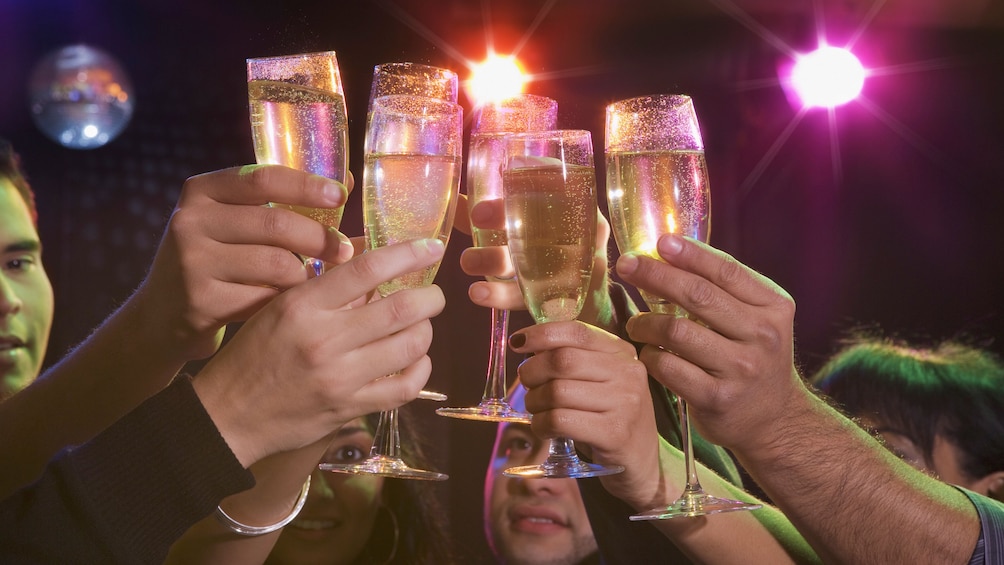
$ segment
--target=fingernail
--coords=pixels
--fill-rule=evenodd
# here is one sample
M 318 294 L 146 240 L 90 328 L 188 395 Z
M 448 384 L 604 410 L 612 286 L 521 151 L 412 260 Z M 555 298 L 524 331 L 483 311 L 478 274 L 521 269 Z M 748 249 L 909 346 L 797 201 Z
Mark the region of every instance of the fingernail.
M 638 257 L 634 253 L 629 253 L 619 257 L 616 266 L 617 272 L 622 275 L 629 275 L 636 271 L 639 263 Z
M 445 250 L 445 245 L 443 241 L 435 238 L 428 238 L 424 239 L 415 240 L 413 244 L 416 250 L 423 250 L 430 255 L 439 256 L 443 254 Z
M 484 284 L 479 282 L 471 285 L 469 289 L 469 297 L 476 302 L 480 302 L 488 299 L 490 295 L 490 291 Z
M 322 193 L 325 199 L 330 203 L 337 206 L 339 205 L 343 205 L 347 199 L 347 191 L 343 184 L 332 182 L 325 182 L 322 188 Z
M 675 234 L 667 234 L 659 239 L 658 244 L 658 249 L 661 255 L 665 256 L 670 255 L 677 255 L 683 250 L 683 239 L 679 236 Z
M 515 333 L 510 336 L 509 340 L 509 344 L 510 348 L 517 349 L 523 346 L 526 342 L 526 338 L 525 334 L 521 333 Z
M 472 207 L 470 211 L 470 219 L 472 224 L 476 226 L 481 226 L 487 223 L 492 218 L 489 206 L 483 206 L 479 204 Z
M 340 243 L 339 254 L 339 258 L 350 259 L 354 254 L 354 248 L 350 239 L 344 234 L 332 227 L 328 229 L 336 233 Z

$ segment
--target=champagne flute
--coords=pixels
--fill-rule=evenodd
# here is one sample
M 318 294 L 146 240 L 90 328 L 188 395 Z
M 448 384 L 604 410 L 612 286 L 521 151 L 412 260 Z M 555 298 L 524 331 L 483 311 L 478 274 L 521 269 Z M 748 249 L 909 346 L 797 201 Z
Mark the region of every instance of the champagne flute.
M 253 144 L 258 163 L 282 165 L 324 176 L 345 184 L 348 160 L 346 108 L 335 51 L 247 59 L 248 87 Z M 344 208 L 312 208 L 271 203 L 268 205 L 285 207 L 335 229 L 339 228 Z M 304 258 L 304 263 L 318 276 L 324 271 L 324 261 L 314 258 Z
M 597 216 L 596 183 L 590 132 L 582 130 L 556 130 L 512 135 L 506 138 L 504 164 L 502 169 L 507 242 L 519 286 L 527 306 L 536 323 L 574 320 L 580 314 L 588 294 L 595 248 Z M 624 471 L 622 466 L 587 464 L 577 456 L 572 438 L 557 437 L 550 440 L 548 457 L 539 465 L 512 467 L 503 472 L 505 476 L 529 478 L 581 478 L 613 474 Z
M 620 253 L 643 253 L 658 259 L 656 248 L 658 238 L 665 233 L 679 233 L 707 243 L 710 229 L 710 192 L 702 137 L 691 97 L 682 95 L 653 95 L 614 102 L 606 107 L 606 145 L 607 197 L 613 231 Z M 682 495 L 667 507 L 654 509 L 631 516 L 632 520 L 664 519 L 682 516 L 698 516 L 723 512 L 756 509 L 761 505 L 712 496 L 704 492 L 697 477 L 691 439 L 691 429 L 685 399 L 677 397 L 682 443 L 686 469 L 686 485 Z M 689 315 L 686 311 L 660 297 L 640 291 L 651 312 L 679 317 Z
M 468 206 L 472 207 L 483 201 L 503 199 L 501 168 L 505 136 L 513 133 L 549 130 L 555 128 L 557 115 L 557 102 L 549 98 L 528 94 L 521 94 L 504 100 L 488 103 L 478 109 L 473 123 L 468 152 L 467 179 Z M 503 421 L 529 423 L 531 414 L 513 408 L 505 398 L 507 390 L 505 358 L 509 311 L 491 308 L 492 328 L 488 372 L 482 399 L 478 405 L 472 407 L 436 409 L 437 414 L 455 418 L 499 422 Z M 505 230 L 480 229 L 471 225 L 474 244 L 479 247 L 507 245 Z M 505 280 L 490 277 L 489 280 Z
M 391 62 L 375 66 L 370 95 L 370 110 L 374 100 L 387 95 L 408 95 L 440 99 L 448 102 L 457 103 L 459 82 L 456 73 L 450 70 L 438 67 L 409 62 Z
M 365 142 L 365 166 L 363 176 L 363 210 L 367 248 L 372 249 L 420 238 L 438 238 L 447 244 L 452 228 L 460 178 L 463 129 L 463 112 L 459 105 L 439 99 L 409 95 L 388 95 L 372 100 Z M 320 464 L 322 470 L 429 480 L 445 480 L 448 475 L 411 467 L 401 459 L 397 408 L 381 413 L 369 458 L 357 464 Z M 439 266 L 438 262 L 427 268 L 398 277 L 379 286 L 378 291 L 382 298 L 402 289 L 422 287 L 432 283 Z

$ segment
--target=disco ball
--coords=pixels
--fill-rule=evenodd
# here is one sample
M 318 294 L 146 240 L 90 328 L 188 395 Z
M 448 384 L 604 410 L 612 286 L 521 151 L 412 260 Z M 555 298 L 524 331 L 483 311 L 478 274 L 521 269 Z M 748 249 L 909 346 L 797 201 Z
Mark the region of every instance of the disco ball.
M 116 138 L 128 124 L 134 108 L 132 85 L 120 64 L 109 54 L 99 49 L 83 45 L 74 45 L 61 48 L 43 57 L 33 69 L 29 83 L 29 96 L 32 117 L 38 128 L 53 141 L 71 149 L 92 149 L 100 147 Z

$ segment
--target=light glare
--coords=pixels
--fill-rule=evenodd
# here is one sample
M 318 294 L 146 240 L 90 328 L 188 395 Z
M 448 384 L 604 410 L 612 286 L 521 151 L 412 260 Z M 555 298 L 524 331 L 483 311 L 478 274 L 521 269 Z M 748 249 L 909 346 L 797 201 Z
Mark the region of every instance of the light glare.
M 792 71 L 791 83 L 805 107 L 819 107 L 832 108 L 849 102 L 858 96 L 862 89 L 866 73 L 859 60 L 851 53 L 844 49 L 824 45 L 812 53 L 799 57 Z
M 467 82 L 466 87 L 468 96 L 473 102 L 475 106 L 480 106 L 486 103 L 499 101 L 522 93 L 524 86 L 527 81 L 518 62 L 514 56 L 503 56 L 491 53 L 485 61 L 473 67 L 471 77 Z

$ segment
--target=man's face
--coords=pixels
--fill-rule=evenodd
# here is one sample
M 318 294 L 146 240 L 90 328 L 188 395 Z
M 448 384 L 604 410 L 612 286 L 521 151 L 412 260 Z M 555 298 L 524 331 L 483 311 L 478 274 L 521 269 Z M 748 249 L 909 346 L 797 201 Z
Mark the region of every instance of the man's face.
M 5 178 L 0 178 L 0 402 L 26 386 L 35 379 L 42 366 L 52 323 L 54 302 L 53 291 L 41 261 L 41 244 L 26 203 L 15 187 Z
M 505 477 L 501 474 L 508 467 L 541 463 L 546 457 L 549 445 L 532 434 L 529 425 L 502 423 L 499 427 L 492 458 L 487 471 L 485 485 L 485 523 L 489 542 L 499 560 L 508 565 L 573 565 L 596 553 L 597 546 L 575 479 L 526 479 Z

